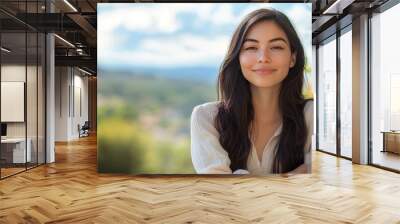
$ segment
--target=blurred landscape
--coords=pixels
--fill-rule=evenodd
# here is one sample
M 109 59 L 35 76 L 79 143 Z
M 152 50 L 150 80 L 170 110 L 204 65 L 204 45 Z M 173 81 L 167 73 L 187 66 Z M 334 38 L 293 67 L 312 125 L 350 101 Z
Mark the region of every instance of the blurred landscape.
M 127 71 L 111 71 L 103 70 L 99 72 L 98 87 L 98 167 L 100 172 L 109 172 L 139 174 L 143 173 L 172 174 L 180 174 L 195 173 L 192 165 L 190 153 L 190 116 L 194 106 L 207 102 L 216 100 L 216 70 L 209 68 L 187 68 L 174 73 L 172 68 L 171 71 L 142 70 L 134 73 Z

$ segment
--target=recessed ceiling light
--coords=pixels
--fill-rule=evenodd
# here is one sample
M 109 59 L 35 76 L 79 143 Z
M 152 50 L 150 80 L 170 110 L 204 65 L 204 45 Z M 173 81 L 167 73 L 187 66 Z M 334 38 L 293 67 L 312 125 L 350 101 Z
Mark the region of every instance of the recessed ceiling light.
M 12 51 L 4 47 L 1 47 L 1 51 L 3 51 L 7 53 L 10 53 Z
M 79 70 L 84 73 L 90 76 L 93 75 L 87 71 L 82 69 L 78 67 L 78 71 Z
M 73 10 L 73 11 L 78 12 L 78 11 L 71 3 L 66 0 L 63 1 Z
M 60 36 L 56 34 L 53 35 L 68 45 L 74 48 L 75 48 L 75 45 L 74 45 L 65 39 Z

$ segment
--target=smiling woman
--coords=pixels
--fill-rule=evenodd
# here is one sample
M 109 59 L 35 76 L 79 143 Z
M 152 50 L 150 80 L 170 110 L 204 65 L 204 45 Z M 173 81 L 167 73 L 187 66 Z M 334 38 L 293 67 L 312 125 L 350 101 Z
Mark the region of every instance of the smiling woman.
M 313 102 L 305 100 L 302 94 L 305 60 L 303 47 L 295 30 L 287 16 L 281 12 L 274 9 L 259 9 L 248 14 L 239 25 L 234 33 L 226 56 L 221 67 L 218 80 L 219 101 L 207 103 L 194 107 L 191 117 L 191 152 L 193 165 L 197 173 L 226 174 L 249 174 L 262 175 L 272 173 L 301 173 L 310 172 L 311 152 L 311 138 L 313 123 Z
M 98 96 L 99 100 L 98 117 L 98 172 L 115 172 L 136 174 L 241 173 L 261 174 L 289 172 L 299 167 L 298 171 L 308 169 L 309 156 L 302 151 L 309 148 L 307 125 L 312 121 L 304 120 L 305 115 L 312 117 L 312 103 L 306 103 L 302 96 L 304 53 L 298 37 L 289 21 L 276 11 L 261 8 L 272 7 L 288 14 L 298 29 L 307 49 L 311 49 L 311 3 L 292 4 L 270 3 L 202 3 L 148 4 L 144 3 L 122 4 L 100 3 L 98 7 L 98 60 L 99 80 Z M 219 91 L 214 87 L 218 81 Z

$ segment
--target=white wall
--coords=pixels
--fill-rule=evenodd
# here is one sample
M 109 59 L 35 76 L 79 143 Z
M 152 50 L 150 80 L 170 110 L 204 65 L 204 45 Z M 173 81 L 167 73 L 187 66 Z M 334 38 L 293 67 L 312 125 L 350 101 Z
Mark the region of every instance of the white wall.
M 29 75 L 35 73 L 36 75 L 36 67 L 32 66 L 28 66 L 15 64 L 5 64 L 1 66 L 1 82 L 12 82 L 16 81 L 19 82 L 26 82 L 25 77 L 27 71 Z M 28 137 L 30 137 L 29 134 L 32 132 L 30 128 L 36 129 L 36 113 L 32 113 L 32 106 L 36 112 L 36 92 L 36 88 L 27 88 L 27 104 L 30 104 L 31 102 L 35 102 L 33 105 L 26 105 L 31 107 L 31 110 L 27 111 L 27 118 L 28 122 L 35 121 L 35 126 L 29 122 L 28 126 Z M 7 137 L 25 137 L 25 130 L 26 122 L 7 122 Z M 29 80 L 29 85 L 36 85 L 36 81 Z M 8 108 L 1 108 L 1 110 L 5 110 Z M 1 97 L 6 97 L 5 95 Z
M 88 78 L 81 72 L 75 68 L 69 67 L 56 67 L 56 80 L 55 87 L 56 85 L 55 96 L 55 121 L 56 125 L 55 138 L 56 141 L 67 141 L 79 138 L 78 128 L 78 124 L 83 125 L 88 119 Z M 79 110 L 81 105 L 81 111 Z
M 68 140 L 67 134 L 68 132 L 68 118 L 69 114 L 68 113 L 68 99 L 69 101 L 68 92 L 68 87 L 70 83 L 68 73 L 68 67 L 56 67 L 55 70 L 55 114 L 54 112 L 55 118 L 55 141 L 64 141 Z

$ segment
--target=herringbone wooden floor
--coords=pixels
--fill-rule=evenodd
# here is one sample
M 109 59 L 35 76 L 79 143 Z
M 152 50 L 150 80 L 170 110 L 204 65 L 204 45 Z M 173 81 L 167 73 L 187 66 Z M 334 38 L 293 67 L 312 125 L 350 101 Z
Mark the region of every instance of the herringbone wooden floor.
M 146 176 L 136 177 L 121 175 L 97 174 L 96 169 L 96 137 L 90 137 L 67 144 L 58 144 L 56 148 L 56 163 L 39 167 L 21 174 L 0 181 L 0 223 L 180 223 L 358 223 L 400 223 L 400 175 L 368 166 L 352 165 L 350 161 L 336 158 L 319 152 L 313 153 L 313 173 L 309 175 L 258 177 L 213 177 Z

